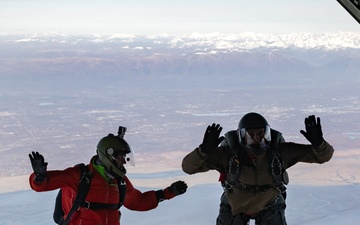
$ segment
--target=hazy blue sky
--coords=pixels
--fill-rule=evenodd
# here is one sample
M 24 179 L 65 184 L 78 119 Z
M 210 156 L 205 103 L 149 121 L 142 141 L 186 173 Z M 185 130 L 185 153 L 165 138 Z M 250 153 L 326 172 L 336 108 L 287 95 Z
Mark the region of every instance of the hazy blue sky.
M 160 33 L 179 34 L 196 32 L 205 33 L 215 32 L 228 33 L 251 32 L 281 33 L 296 32 L 312 32 L 359 31 L 360 26 L 340 5 L 336 0 L 226 0 L 184 0 L 178 1 L 166 0 L 59 0 L 0 0 L 0 33 L 17 32 L 49 32 L 56 31 L 68 33 L 119 33 L 152 34 Z

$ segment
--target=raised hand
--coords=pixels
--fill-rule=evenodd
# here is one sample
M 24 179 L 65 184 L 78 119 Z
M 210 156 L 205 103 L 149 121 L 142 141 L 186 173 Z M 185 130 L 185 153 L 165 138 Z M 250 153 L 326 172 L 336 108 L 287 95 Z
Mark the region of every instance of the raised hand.
M 218 146 L 224 138 L 225 137 L 219 137 L 222 130 L 222 127 L 218 124 L 213 123 L 211 126 L 209 125 L 206 130 L 204 136 L 202 144 L 200 145 L 201 147 L 201 151 L 206 154 L 210 153 L 213 149 L 217 148 Z
M 47 168 L 48 163 L 44 161 L 44 157 L 38 152 L 32 152 L 29 156 L 33 170 L 36 176 L 35 177 L 35 181 L 39 183 L 43 182 L 45 180 Z
M 324 141 L 323 136 L 320 120 L 321 119 L 319 117 L 318 116 L 316 121 L 314 115 L 310 115 L 312 116 L 307 117 L 304 122 L 305 124 L 305 130 L 307 131 L 301 130 L 300 132 L 312 145 L 312 146 L 316 147 L 320 146 L 323 142 Z

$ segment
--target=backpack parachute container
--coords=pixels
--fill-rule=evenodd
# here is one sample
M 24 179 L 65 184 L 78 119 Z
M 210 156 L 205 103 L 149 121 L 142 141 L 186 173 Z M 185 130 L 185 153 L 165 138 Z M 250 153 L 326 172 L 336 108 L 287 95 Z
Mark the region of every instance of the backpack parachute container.
M 88 168 L 85 164 L 80 164 L 76 165 L 81 167 L 81 175 L 79 183 L 78 190 L 74 203 L 70 211 L 65 219 L 62 217 L 66 214 L 63 212 L 62 205 L 62 190 L 60 189 L 56 198 L 54 211 L 53 216 L 54 222 L 60 225 L 67 225 L 69 222 L 73 214 L 78 208 L 82 206 L 88 193 L 90 187 L 91 179 L 91 175 L 88 170 Z

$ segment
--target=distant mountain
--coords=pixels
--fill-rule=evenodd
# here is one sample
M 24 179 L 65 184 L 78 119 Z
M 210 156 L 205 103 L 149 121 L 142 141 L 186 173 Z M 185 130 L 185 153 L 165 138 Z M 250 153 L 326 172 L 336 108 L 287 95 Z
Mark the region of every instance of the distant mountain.
M 360 33 L 346 33 L 341 32 L 320 34 L 302 33 L 297 33 L 278 35 L 251 33 L 231 34 L 194 34 L 179 36 L 171 36 L 164 34 L 153 36 L 131 35 L 127 34 L 109 35 L 66 35 L 62 34 L 0 35 L 0 74 L 5 75 L 89 75 L 148 76 L 211 76 L 215 75 L 230 76 L 242 76 L 252 74 L 281 74 L 285 76 L 292 74 L 337 73 L 356 73 L 360 68 L 359 64 L 360 54 Z

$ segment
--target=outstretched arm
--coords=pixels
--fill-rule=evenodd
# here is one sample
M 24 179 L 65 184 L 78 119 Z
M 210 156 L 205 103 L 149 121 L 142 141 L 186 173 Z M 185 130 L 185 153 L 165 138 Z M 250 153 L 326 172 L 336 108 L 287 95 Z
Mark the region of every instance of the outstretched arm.
M 34 172 L 29 176 L 29 181 L 30 187 L 34 190 L 39 192 L 44 191 L 48 191 L 57 189 L 62 187 L 67 186 L 73 189 L 73 190 L 77 190 L 79 180 L 80 172 L 80 168 L 77 166 L 63 170 L 57 170 L 47 171 L 47 167 L 48 163 L 45 161 L 43 156 L 38 152 L 32 152 L 29 156 L 32 167 Z
M 288 168 L 294 165 L 299 162 L 316 163 L 324 163 L 328 161 L 332 158 L 334 150 L 332 146 L 324 140 L 320 120 L 320 118 L 315 119 L 314 115 L 305 118 L 305 131 L 301 129 L 300 133 L 312 144 L 310 145 L 298 144 L 294 143 L 290 143 L 280 144 L 282 146 L 280 150 L 281 150 L 283 158 L 285 161 L 285 167 Z
M 164 200 L 169 200 L 177 196 L 185 193 L 187 189 L 187 184 L 183 181 L 177 181 L 172 184 L 168 187 L 163 190 L 156 190 L 158 191 L 153 190 L 142 192 L 135 188 L 133 186 L 129 179 L 125 176 L 126 186 L 126 195 L 124 203 L 125 207 L 131 210 L 140 211 L 147 211 L 156 208 L 158 205 L 158 203 Z
M 206 154 L 202 152 L 200 148 L 197 148 L 191 152 L 184 157 L 182 161 L 182 169 L 185 173 L 190 174 L 194 174 L 200 172 L 205 172 L 210 170 L 210 168 L 208 168 L 206 160 L 208 158 Z
M 184 157 L 182 161 L 182 168 L 185 173 L 190 174 L 194 174 L 200 172 L 205 172 L 211 169 L 215 169 L 221 171 L 222 171 L 224 166 L 223 160 L 227 158 L 224 148 L 218 147 L 220 143 L 224 140 L 223 136 L 219 137 L 222 130 L 222 127 L 218 124 L 213 123 L 213 124 L 208 126 L 205 132 L 202 144 L 197 148 Z

